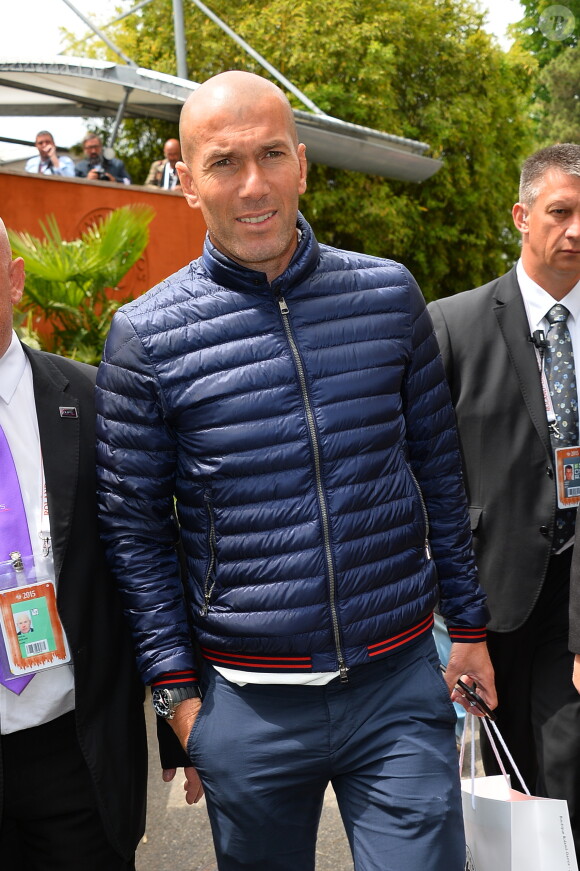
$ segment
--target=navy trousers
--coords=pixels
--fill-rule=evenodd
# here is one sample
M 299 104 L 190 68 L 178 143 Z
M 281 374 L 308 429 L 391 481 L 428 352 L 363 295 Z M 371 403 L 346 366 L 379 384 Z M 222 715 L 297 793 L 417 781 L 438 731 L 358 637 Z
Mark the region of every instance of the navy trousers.
M 203 781 L 220 871 L 309 871 L 314 868 L 316 836 L 325 790 L 330 781 L 335 791 L 357 871 L 464 871 L 465 853 L 457 754 L 454 733 L 456 718 L 440 669 L 432 635 L 385 659 L 351 669 L 347 685 L 336 679 L 326 686 L 248 685 L 240 687 L 227 681 L 212 668 L 207 669 L 204 703 L 189 738 L 188 752 Z

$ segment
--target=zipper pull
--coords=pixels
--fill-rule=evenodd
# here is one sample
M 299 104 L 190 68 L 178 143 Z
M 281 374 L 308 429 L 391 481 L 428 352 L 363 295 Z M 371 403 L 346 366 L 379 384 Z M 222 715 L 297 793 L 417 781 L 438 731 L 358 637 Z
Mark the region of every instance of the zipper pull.
M 287 305 L 283 297 L 281 295 L 278 299 L 278 302 L 282 315 L 287 315 L 289 314 L 289 310 Z
M 205 598 L 204 604 L 200 610 L 200 616 L 206 617 L 208 615 L 209 607 L 209 596 L 207 595 L 203 598 Z
M 349 670 L 342 660 L 339 665 L 340 679 L 340 683 L 344 684 L 348 683 L 348 672 Z
M 428 539 L 425 539 L 425 553 L 427 560 L 431 560 L 432 558 L 432 553 L 429 541 Z

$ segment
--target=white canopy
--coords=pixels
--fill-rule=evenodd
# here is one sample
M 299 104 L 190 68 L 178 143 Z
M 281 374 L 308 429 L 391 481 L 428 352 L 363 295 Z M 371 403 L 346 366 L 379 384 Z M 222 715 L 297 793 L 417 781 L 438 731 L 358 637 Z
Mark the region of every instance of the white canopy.
M 61 116 L 115 117 L 125 98 L 124 116 L 132 118 L 155 118 L 177 122 L 182 104 L 190 93 L 198 87 L 197 83 L 150 70 L 91 59 L 60 56 L 43 60 L 3 59 L 0 63 L 0 116 Z M 353 170 L 401 180 L 418 182 L 427 179 L 441 167 L 443 162 L 423 156 L 430 146 L 423 143 L 384 133 L 324 115 L 318 115 L 300 110 L 294 110 L 300 140 L 306 144 L 308 160 L 337 168 Z

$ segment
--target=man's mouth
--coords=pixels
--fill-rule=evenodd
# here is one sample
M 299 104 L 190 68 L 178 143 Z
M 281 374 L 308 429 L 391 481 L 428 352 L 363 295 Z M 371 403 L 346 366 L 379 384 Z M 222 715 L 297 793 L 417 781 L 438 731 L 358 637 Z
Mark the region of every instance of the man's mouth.
M 257 224 L 265 221 L 272 217 L 276 213 L 271 212 L 260 216 L 253 217 L 239 218 L 238 220 L 243 223 Z

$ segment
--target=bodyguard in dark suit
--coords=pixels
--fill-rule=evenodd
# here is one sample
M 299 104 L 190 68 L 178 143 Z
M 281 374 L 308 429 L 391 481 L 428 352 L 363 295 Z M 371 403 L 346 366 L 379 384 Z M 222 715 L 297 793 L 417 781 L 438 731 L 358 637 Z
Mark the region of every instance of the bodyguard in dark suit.
M 36 500 L 41 505 L 43 538 L 30 534 L 36 565 L 39 544 L 54 564 L 58 612 L 71 651 L 71 664 L 38 672 L 19 695 L 0 685 L 0 866 L 44 871 L 129 871 L 134 868 L 134 851 L 144 829 L 146 777 L 146 745 L 141 687 L 134 670 L 134 657 L 116 593 L 106 569 L 96 527 L 93 388 L 96 372 L 92 367 L 21 346 L 12 330 L 12 305 L 20 299 L 24 283 L 23 260 L 12 260 L 4 226 L 0 221 L 0 426 L 13 453 L 30 531 L 38 524 L 27 508 Z M 22 460 L 23 441 L 30 445 L 36 431 L 37 447 L 28 449 L 29 464 L 38 463 L 46 485 L 44 493 L 26 485 L 29 468 Z M 0 490 L 6 472 L 0 469 Z
M 530 789 L 538 794 L 568 799 L 576 848 L 580 853 L 580 700 L 571 682 L 573 657 L 568 648 L 569 579 L 575 509 L 558 509 L 555 448 L 577 444 L 577 394 L 572 352 L 580 359 L 580 145 L 561 145 L 542 150 L 527 160 L 522 171 L 519 202 L 513 208 L 514 223 L 522 235 L 521 261 L 505 275 L 481 287 L 429 305 L 446 370 L 458 421 L 480 581 L 487 593 L 491 617 L 487 642 L 496 674 L 498 725 Z M 500 773 L 484 737 L 484 760 L 486 773 Z M 560 320 L 557 337 L 552 322 Z

